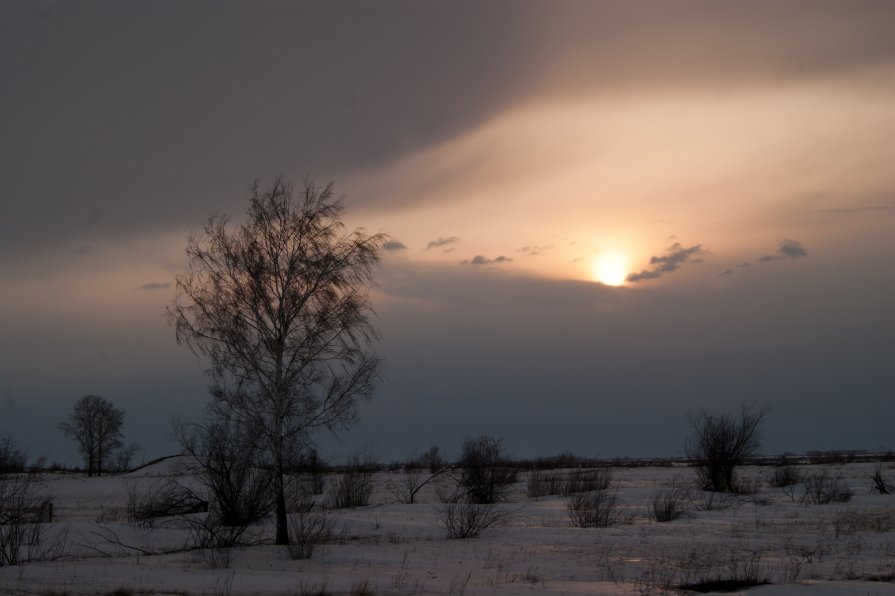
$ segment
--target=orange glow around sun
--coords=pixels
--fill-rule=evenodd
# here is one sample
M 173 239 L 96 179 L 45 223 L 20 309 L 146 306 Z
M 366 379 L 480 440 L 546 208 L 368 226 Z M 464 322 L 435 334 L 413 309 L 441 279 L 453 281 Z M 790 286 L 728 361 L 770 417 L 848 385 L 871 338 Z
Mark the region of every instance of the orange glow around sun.
M 616 252 L 601 252 L 594 258 L 593 267 L 593 272 L 596 279 L 601 283 L 611 286 L 619 286 L 623 284 L 628 274 L 628 260 L 626 255 Z

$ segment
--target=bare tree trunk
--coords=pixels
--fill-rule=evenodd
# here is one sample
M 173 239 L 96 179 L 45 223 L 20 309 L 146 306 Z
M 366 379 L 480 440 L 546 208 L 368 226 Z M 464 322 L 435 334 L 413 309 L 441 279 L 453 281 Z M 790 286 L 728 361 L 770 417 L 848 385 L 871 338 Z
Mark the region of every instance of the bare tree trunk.
M 276 536 L 275 543 L 278 545 L 289 545 L 289 541 L 284 481 L 283 461 L 281 452 L 277 454 L 275 468 L 276 511 Z
M 282 402 L 278 399 L 276 410 L 274 449 L 274 479 L 276 494 L 276 533 L 275 544 L 280 545 L 289 545 L 288 525 L 285 495 L 284 458 L 283 416 L 280 410 Z M 277 374 L 279 378 L 280 372 L 278 366 Z

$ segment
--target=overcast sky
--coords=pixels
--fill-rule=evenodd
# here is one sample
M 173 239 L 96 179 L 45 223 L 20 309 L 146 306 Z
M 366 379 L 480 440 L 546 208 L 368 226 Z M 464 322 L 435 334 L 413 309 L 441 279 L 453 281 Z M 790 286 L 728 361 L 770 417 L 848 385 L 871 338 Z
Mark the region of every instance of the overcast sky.
M 355 429 L 338 440 L 322 436 L 326 456 L 336 458 L 365 447 L 386 460 L 404 458 L 435 443 L 453 454 L 463 437 L 485 433 L 502 437 L 512 455 L 531 457 L 571 450 L 583 455 L 676 455 L 682 451 L 689 413 L 734 411 L 744 400 L 768 407 L 764 451 L 893 448 L 895 305 L 895 4 L 888 2 L 189 2 L 8 2 L 0 4 L 0 424 L 33 455 L 76 464 L 75 448 L 55 429 L 79 396 L 96 392 L 126 410 L 125 438 L 143 445 L 146 458 L 169 454 L 171 417 L 197 418 L 209 398 L 202 363 L 176 341 L 163 316 L 178 272 L 184 270 L 186 237 L 214 211 L 241 218 L 254 178 L 333 181 L 348 205 L 347 224 L 392 235 L 374 291 L 387 378 Z

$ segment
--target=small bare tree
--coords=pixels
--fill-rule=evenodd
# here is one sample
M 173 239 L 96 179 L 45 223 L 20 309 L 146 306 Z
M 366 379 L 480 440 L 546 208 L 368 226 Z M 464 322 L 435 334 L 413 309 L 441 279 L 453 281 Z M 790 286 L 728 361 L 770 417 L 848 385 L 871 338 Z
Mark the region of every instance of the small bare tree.
M 26 463 L 27 457 L 18 447 L 16 440 L 11 435 L 5 434 L 0 434 L 0 474 L 13 473 L 20 473 L 24 471 Z
M 101 475 L 115 450 L 122 446 L 122 428 L 124 417 L 124 411 L 118 409 L 109 401 L 98 395 L 87 394 L 78 400 L 67 420 L 59 424 L 59 429 L 67 436 L 75 441 L 84 460 L 89 476 Z
M 285 477 L 290 449 L 318 428 L 346 428 L 355 418 L 357 401 L 371 396 L 381 371 L 380 361 L 369 348 L 379 335 L 372 322 L 368 288 L 386 236 L 382 234 L 367 235 L 360 229 L 344 233 L 344 202 L 334 198 L 333 184 L 321 188 L 308 179 L 299 193 L 279 178 L 265 191 L 255 182 L 245 222 L 233 228 L 225 216 L 213 215 L 199 233 L 191 235 L 188 242 L 189 271 L 177 277 L 177 296 L 167 312 L 175 328 L 177 340 L 209 359 L 214 398 L 236 417 L 264 429 L 260 444 L 267 450 L 274 472 L 276 503 L 276 544 L 290 543 L 285 492 Z
M 703 489 L 718 492 L 730 492 L 734 493 L 738 491 L 735 474 L 736 467 L 757 450 L 760 444 L 760 427 L 767 413 L 766 409 L 743 403 L 738 416 L 724 415 L 713 415 L 703 412 L 690 420 L 692 435 L 686 444 L 686 453 L 695 465 L 698 481 Z
M 482 435 L 475 439 L 469 438 L 465 439 L 462 446 L 460 457 L 457 463 L 456 479 L 464 495 L 463 500 L 473 504 L 491 504 L 502 500 L 508 486 L 515 481 L 515 471 L 509 466 L 509 462 L 504 452 L 502 439 Z

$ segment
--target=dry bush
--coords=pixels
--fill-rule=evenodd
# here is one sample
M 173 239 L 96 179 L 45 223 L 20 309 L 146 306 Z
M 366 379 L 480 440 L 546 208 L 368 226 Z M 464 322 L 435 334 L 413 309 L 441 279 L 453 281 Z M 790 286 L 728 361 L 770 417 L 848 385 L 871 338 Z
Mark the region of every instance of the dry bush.
M 312 582 L 308 580 L 301 580 L 298 585 L 296 596 L 329 596 L 333 595 L 328 590 L 326 579 L 320 582 Z
M 407 504 L 415 504 L 417 495 L 424 487 L 436 481 L 443 475 L 451 471 L 450 467 L 444 464 L 438 446 L 433 446 L 426 453 L 414 457 L 405 465 L 398 478 L 388 480 L 386 486 L 398 503 Z
M 557 495 L 562 493 L 566 478 L 564 474 L 557 472 L 546 472 L 535 469 L 530 471 L 527 478 L 526 493 L 529 498 L 536 498 L 553 495 Z
M 366 579 L 362 580 L 353 581 L 349 592 L 349 596 L 374 596 L 376 592 L 371 584 L 370 580 Z
M 463 539 L 476 537 L 485 531 L 503 522 L 509 515 L 508 511 L 493 503 L 480 504 L 465 502 L 444 502 L 439 509 L 441 525 L 445 530 L 447 539 Z
M 804 501 L 808 503 L 821 505 L 833 502 L 844 503 L 850 501 L 854 493 L 840 474 L 832 474 L 825 469 L 820 472 L 807 476 L 805 480 L 805 493 L 803 497 Z
M 777 488 L 786 488 L 800 483 L 804 480 L 800 469 L 792 464 L 783 464 L 775 467 L 767 479 L 771 486 Z
M 689 489 L 672 483 L 669 488 L 661 489 L 653 493 L 651 498 L 649 514 L 650 518 L 657 522 L 668 522 L 673 521 L 689 513 Z
M 701 491 L 699 495 L 699 500 L 697 504 L 697 509 L 704 511 L 719 511 L 728 509 L 732 506 L 734 502 L 732 498 L 726 494 L 708 491 Z
M 465 495 L 465 500 L 470 503 L 485 504 L 497 503 L 503 499 L 508 486 L 516 481 L 516 472 L 511 468 L 503 450 L 502 440 L 483 435 L 475 439 L 464 439 L 458 464 L 460 469 L 456 481 Z
M 684 584 L 677 586 L 679 590 L 705 593 L 726 592 L 739 592 L 757 586 L 769 584 L 767 572 L 762 562 L 761 554 L 755 551 L 748 557 L 732 551 L 726 564 L 706 566 L 703 561 L 696 569 L 691 570 L 686 574 L 691 576 Z
M 418 493 L 426 486 L 438 480 L 440 476 L 448 472 L 448 468 L 442 468 L 434 472 L 430 472 L 428 466 L 407 469 L 401 472 L 399 479 L 390 479 L 386 484 L 388 489 L 398 503 L 407 504 L 413 504 L 416 502 Z
M 738 416 L 701 414 L 691 419 L 692 436 L 686 443 L 687 457 L 693 461 L 700 487 L 715 492 L 740 492 L 735 472 L 745 459 L 754 453 L 760 444 L 760 426 L 766 414 L 767 410 L 744 404 Z
M 257 449 L 265 429 L 257 425 L 238 419 L 219 409 L 211 409 L 205 425 L 175 423 L 174 434 L 183 449 L 192 459 L 192 465 L 198 472 L 198 480 L 213 498 L 215 510 L 220 521 L 226 525 L 247 526 L 268 514 L 274 507 L 274 476 L 269 462 L 263 459 L 263 453 Z
M 300 510 L 289 515 L 289 527 L 291 542 L 287 547 L 289 555 L 292 560 L 307 559 L 311 557 L 316 547 L 330 540 L 334 534 L 334 523 L 323 510 L 310 508 L 306 510 Z
M 328 501 L 328 506 L 333 509 L 361 507 L 369 505 L 373 493 L 375 461 L 369 457 L 355 456 L 347 470 L 334 477 Z
M 609 489 L 613 481 L 612 470 L 607 468 L 585 470 L 576 470 L 569 472 L 546 472 L 535 469 L 529 473 L 527 481 L 527 496 L 532 497 L 555 495 L 568 496 L 574 494 Z
M 246 539 L 247 525 L 234 526 L 223 523 L 220 517 L 214 514 L 209 514 L 200 516 L 186 516 L 182 518 L 187 525 L 188 535 L 184 548 L 193 552 L 212 569 L 229 568 L 230 564 L 230 549 L 237 546 L 243 546 L 254 542 Z
M 126 513 L 128 521 L 142 528 L 152 528 L 159 518 L 179 516 L 208 511 L 208 502 L 202 499 L 191 490 L 172 479 L 153 483 L 141 492 L 136 483 L 130 483 L 127 488 L 128 492 L 128 502 L 126 508 Z
M 607 468 L 599 468 L 601 469 L 583 470 L 576 470 L 571 472 L 567 475 L 566 480 L 562 487 L 562 496 L 568 496 L 577 493 L 608 490 L 611 486 L 613 481 L 612 470 Z
M 873 474 L 870 477 L 872 483 L 871 488 L 871 492 L 875 492 L 879 494 L 889 494 L 892 492 L 893 488 L 886 475 L 882 464 L 879 464 L 875 469 Z
M 329 466 L 320 456 L 315 447 L 308 447 L 301 451 L 297 458 L 296 463 L 290 468 L 297 476 L 304 490 L 310 494 L 317 495 L 321 495 L 325 491 L 326 483 L 326 479 L 329 473 Z
M 42 523 L 48 520 L 50 502 L 41 494 L 39 478 L 31 475 L 17 474 L 1 474 L 0 479 L 0 567 L 34 561 L 55 559 L 63 556 L 67 547 L 67 532 L 62 533 L 51 542 L 46 541 L 46 526 Z
M 580 528 L 607 527 L 620 520 L 620 512 L 617 505 L 617 492 L 606 490 L 598 490 L 585 493 L 575 493 L 568 498 L 567 505 L 567 512 L 573 525 Z
M 832 521 L 835 537 L 864 532 L 886 532 L 895 529 L 895 511 L 889 508 L 862 510 L 849 510 L 838 513 Z

